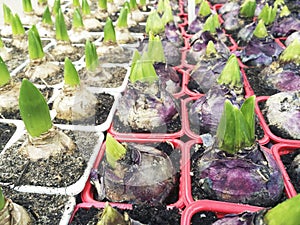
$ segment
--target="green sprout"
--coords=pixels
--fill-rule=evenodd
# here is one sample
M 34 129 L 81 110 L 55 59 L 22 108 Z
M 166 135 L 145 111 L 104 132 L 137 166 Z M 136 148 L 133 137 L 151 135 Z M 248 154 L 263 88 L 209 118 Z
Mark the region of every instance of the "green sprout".
M 0 49 L 4 48 L 5 46 L 1 37 L 0 38 Z
M 280 17 L 285 17 L 290 15 L 291 13 L 287 6 L 285 5 L 284 5 L 281 10 L 280 13 Z
M 268 3 L 266 3 L 266 4 L 261 11 L 261 12 L 258 17 L 258 19 L 262 19 L 266 25 L 272 24 L 275 19 L 277 12 L 277 5 L 274 5 L 274 7 L 268 5 Z
M 253 35 L 258 38 L 264 38 L 268 36 L 267 30 L 266 28 L 263 20 L 259 20 L 259 21 L 254 31 L 253 30 Z
M 300 41 L 297 39 L 296 39 L 291 43 L 287 46 L 287 47 L 281 54 L 279 58 L 281 61 L 286 62 L 294 62 L 295 64 L 300 65 Z
M 50 115 L 49 108 L 46 101 L 41 93 L 31 82 L 23 78 L 20 90 L 19 98 L 19 102 L 20 114 L 25 125 L 27 132 L 33 137 L 38 137 L 42 134 L 48 131 L 52 127 L 52 123 Z
M 127 20 L 129 11 L 128 7 L 124 6 L 121 10 L 117 21 L 116 27 L 121 28 L 128 28 L 128 25 Z
M 207 45 L 206 50 L 206 56 L 210 57 L 218 54 L 217 53 L 217 52 L 215 47 L 213 41 L 210 40 Z
M 157 11 L 155 10 L 149 14 L 149 15 L 146 22 L 146 33 L 149 33 L 150 31 L 155 35 L 159 34 L 163 32 L 164 32 L 165 28 L 164 24 Z
M 28 44 L 29 56 L 31 60 L 40 59 L 41 59 L 45 56 L 42 45 L 40 37 L 37 29 L 35 25 L 33 25 L 30 29 L 28 33 Z
M 158 13 L 159 14 L 163 14 L 165 5 L 164 2 L 164 0 L 158 0 L 157 6 L 156 9 Z
M 38 0 L 38 4 L 41 5 L 47 5 L 48 4 L 48 0 Z
M 154 36 L 151 31 L 149 34 L 149 40 L 147 52 L 147 55 L 149 59 L 153 60 L 153 64 L 155 62 L 165 62 L 165 59 L 163 46 L 159 36 L 158 35 Z
M 237 58 L 234 54 L 232 54 L 227 61 L 227 62 L 221 73 L 217 79 L 217 83 L 219 84 L 223 84 L 228 85 L 233 88 L 234 87 L 242 87 L 243 85 L 241 80 L 241 76 L 239 64 Z
M 0 186 L 0 210 L 1 212 L 4 207 L 6 203 L 6 201 L 2 191 L 2 189 Z
M 52 13 L 55 17 L 59 11 L 60 7 L 61 9 L 61 4 L 60 0 L 55 0 L 54 3 L 52 10 Z
M 3 3 L 3 12 L 4 20 L 4 24 L 11 24 L 13 15 L 11 10 L 7 5 Z
M 22 0 L 23 11 L 26 13 L 32 13 L 33 11 L 31 0 Z
M 277 205 L 273 208 L 271 209 L 265 214 L 264 219 L 265 224 L 272 225 L 282 225 L 280 224 L 289 225 L 295 225 L 299 224 L 300 207 L 300 194 L 297 195 Z
M 73 7 L 75 8 L 79 8 L 80 6 L 80 1 L 78 0 L 73 0 L 72 3 Z
M 107 0 L 98 0 L 98 6 L 100 10 L 107 11 Z
M 211 14 L 211 10 L 209 4 L 206 0 L 205 0 L 200 4 L 199 13 L 197 13 L 201 16 L 205 17 Z
M 104 208 L 102 213 L 101 214 L 100 220 L 98 221 L 96 225 L 106 225 L 111 224 L 124 225 L 128 224 L 128 221 L 125 221 L 125 220 L 124 216 L 111 206 L 110 206 L 108 202 L 105 203 L 105 208 Z
M 72 87 L 78 86 L 80 83 L 80 79 L 77 71 L 75 67 L 71 61 L 68 57 L 66 57 L 64 63 L 64 83 Z
M 83 20 L 80 12 L 78 8 L 76 8 L 73 13 L 73 18 L 72 25 L 73 29 L 83 29 L 84 27 Z
M 55 23 L 56 33 L 56 38 L 57 40 L 69 42 L 70 41 L 65 22 L 64 17 L 62 13 L 61 9 L 59 9 L 57 14 L 56 17 Z
M 129 1 L 130 9 L 131 11 L 139 9 L 138 8 L 138 6 L 136 0 L 131 0 Z
M 245 17 L 250 18 L 252 18 L 254 15 L 256 7 L 256 0 L 245 0 L 241 6 L 240 10 L 240 14 Z
M 133 54 L 131 65 L 131 71 L 130 71 L 132 74 L 133 70 L 134 66 L 135 66 L 137 61 L 141 59 L 141 56 L 139 52 L 137 51 L 139 50 L 135 50 Z M 131 77 L 131 74 L 130 75 Z
M 117 43 L 116 38 L 115 30 L 111 19 L 109 18 L 111 17 L 108 17 L 105 24 L 104 29 L 104 36 L 103 43 L 106 44 L 110 44 L 108 45 L 115 44 Z
M 220 27 L 219 18 L 218 20 L 218 15 L 216 14 L 211 14 L 206 20 L 203 27 L 203 31 L 208 31 L 212 34 L 216 33 L 216 29 Z
M 121 159 L 125 156 L 126 152 L 127 151 L 125 147 L 109 134 L 107 134 L 106 141 L 106 148 L 105 152 L 106 160 L 112 168 L 115 168 L 116 166 L 117 161 Z
M 47 24 L 51 26 L 53 25 L 53 22 L 51 18 L 51 13 L 48 6 L 45 8 L 45 10 L 42 17 L 42 22 L 43 24 Z
M 1 56 L 0 57 L 0 87 L 1 87 L 9 83 L 11 78 L 10 74 L 6 65 Z
M 165 25 L 170 22 L 174 21 L 174 19 L 172 9 L 170 5 L 166 6 L 165 5 L 165 10 L 162 17 L 162 20 Z
M 87 1 L 88 0 L 82 0 L 82 15 L 87 16 L 85 15 L 90 15 L 91 14 L 91 10 L 89 5 Z
M 98 66 L 99 66 L 99 62 L 97 53 L 95 44 L 87 40 L 85 46 L 85 59 L 86 69 L 89 71 L 95 71 Z
M 221 150 L 225 151 L 231 154 L 235 154 L 241 149 L 245 147 L 250 147 L 254 144 L 255 140 L 255 114 L 254 110 L 255 100 L 255 96 L 251 96 L 246 99 L 240 109 L 232 104 L 229 100 L 226 100 L 224 104 L 224 110 L 221 117 L 218 127 L 216 136 L 217 140 L 218 146 Z
M 143 11 L 146 11 L 146 0 L 140 0 L 139 3 L 140 8 L 141 7 Z
M 131 83 L 135 83 L 136 81 L 147 82 L 152 83 L 158 80 L 158 76 L 153 65 L 153 63 L 152 59 L 149 59 L 147 54 L 145 52 L 142 57 L 134 62 L 133 61 L 133 65 L 131 68 L 130 75 L 130 79 Z M 138 56 L 133 56 L 136 57 Z
M 13 35 L 17 35 L 15 36 L 21 35 L 25 35 L 25 30 L 20 19 L 19 15 L 18 14 L 14 14 L 16 15 L 12 16 L 11 27 L 12 25 L 12 31 Z

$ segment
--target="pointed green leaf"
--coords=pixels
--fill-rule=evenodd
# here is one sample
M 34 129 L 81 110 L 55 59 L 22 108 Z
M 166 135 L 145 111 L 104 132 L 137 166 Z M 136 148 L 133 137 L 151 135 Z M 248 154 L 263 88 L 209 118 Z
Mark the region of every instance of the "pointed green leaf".
M 116 27 L 121 28 L 128 28 L 128 25 L 127 20 L 129 11 L 128 7 L 124 6 L 121 10 L 117 21 Z
M 285 17 L 290 15 L 291 13 L 287 6 L 285 5 L 284 5 L 281 10 L 280 13 L 280 17 Z
M 22 84 L 20 89 L 19 102 L 20 113 L 28 133 L 33 137 L 37 137 L 46 132 L 52 127 L 52 123 L 50 115 L 48 106 L 43 96 L 40 92 L 31 82 L 26 79 L 23 79 Z
M 264 217 L 264 220 L 265 224 L 272 225 L 295 225 L 299 224 L 300 207 L 300 194 L 297 195 L 277 205 L 273 208 L 268 211 Z
M 220 27 L 219 18 L 218 20 L 218 15 L 216 14 L 211 14 L 206 20 L 203 27 L 203 31 L 208 31 L 212 34 L 216 33 L 216 29 Z
M 89 5 L 87 1 L 88 0 L 82 0 L 82 13 L 84 16 L 89 15 L 91 14 L 91 10 Z
M 80 79 L 77 71 L 75 67 L 71 61 L 68 57 L 66 57 L 64 63 L 64 83 L 72 87 L 78 86 L 80 83 Z
M 10 79 L 11 79 L 10 74 L 6 65 L 1 56 L 0 57 L 0 87 L 4 86 L 5 84 L 9 83 Z
M 35 26 L 32 26 L 28 33 L 28 46 L 29 56 L 31 60 L 40 59 L 42 59 L 44 56 L 45 55 L 43 49 L 40 37 L 37 30 Z
M 84 26 L 81 14 L 78 8 L 76 8 L 73 13 L 73 16 L 72 27 L 76 29 L 84 28 Z
M 61 6 L 61 4 L 60 0 L 55 0 L 54 3 L 52 10 L 52 13 L 55 17 L 57 15 L 59 10 Z
M 207 45 L 206 50 L 206 55 L 207 57 L 211 57 L 213 55 L 217 55 L 217 53 L 216 49 L 212 40 L 210 40 Z
M 131 78 L 131 74 L 133 71 L 133 69 L 136 64 L 137 61 L 141 59 L 141 56 L 139 52 L 137 51 L 139 50 L 135 50 L 133 54 L 131 66 L 130 76 Z
M 43 24 L 47 24 L 52 26 L 53 24 L 53 22 L 51 18 L 51 13 L 48 6 L 45 8 L 45 10 L 42 17 L 42 22 Z
M 199 15 L 204 17 L 209 15 L 211 14 L 211 10 L 209 4 L 206 0 L 205 0 L 203 1 L 202 1 L 201 5 L 200 3 L 199 14 L 198 12 Z
M 165 5 L 164 2 L 164 0 L 158 0 L 157 7 L 156 6 L 157 13 L 162 14 L 163 14 Z
M 107 0 L 98 0 L 98 5 L 99 9 L 104 10 L 106 11 L 107 9 Z
M 149 60 L 153 60 L 153 64 L 155 62 L 165 62 L 165 59 L 163 46 L 159 36 L 157 34 L 154 38 L 154 36 L 150 31 L 149 36 L 149 40 L 147 52 Z
M 73 0 L 72 4 L 74 8 L 80 8 L 81 6 L 80 5 L 80 1 L 78 0 Z
M 147 82 L 152 83 L 158 80 L 158 76 L 152 63 L 152 60 L 149 60 L 147 56 L 147 54 L 144 54 L 141 59 L 136 61 L 134 65 L 131 69 L 130 78 L 131 83 L 135 83 L 136 81 Z
M 129 221 L 125 221 L 124 216 L 111 206 L 110 206 L 108 202 L 106 202 L 105 207 L 102 213 L 101 212 L 101 217 L 97 224 L 98 225 L 126 225 L 131 224 L 127 222 Z
M 171 6 L 165 6 L 165 10 L 162 17 L 162 20 L 165 25 L 170 22 L 173 22 L 174 20 L 173 14 Z
M 242 83 L 240 69 L 239 64 L 237 58 L 234 54 L 232 54 L 227 61 L 227 62 L 221 73 L 217 79 L 218 84 L 226 84 L 230 86 L 231 87 L 242 87 L 243 85 Z
M 95 44 L 87 40 L 85 46 L 85 59 L 86 69 L 89 71 L 95 71 L 98 66 L 99 66 L 99 62 L 97 53 L 96 49 Z
M 255 139 L 255 96 L 250 96 L 245 100 L 240 109 L 249 127 L 249 137 L 250 143 L 249 143 L 251 146 Z
M 256 7 L 256 0 L 245 0 L 243 4 L 241 5 L 240 12 L 241 15 L 248 18 L 252 18 L 254 15 Z
M 23 11 L 26 13 L 30 13 L 34 11 L 33 10 L 31 0 L 22 0 Z
M 0 211 L 4 208 L 6 201 L 2 191 L 2 189 L 0 186 Z
M 115 30 L 111 19 L 109 18 L 111 17 L 108 17 L 105 24 L 104 29 L 104 36 L 103 43 L 117 43 L 116 39 Z
M 138 8 L 138 6 L 136 0 L 131 0 L 129 1 L 130 9 L 131 11 L 139 9 Z
M 7 5 L 3 3 L 3 9 L 4 23 L 8 25 L 9 24 L 11 24 L 13 15 L 11 10 Z
M 146 6 L 146 0 L 140 0 L 139 2 L 139 6 L 144 7 L 142 6 Z
M 259 20 L 259 21 L 254 31 L 253 30 L 253 35 L 257 37 L 258 38 L 264 38 L 268 36 L 267 30 L 266 28 L 263 20 Z
M 277 12 L 277 5 L 274 5 L 274 7 L 268 5 L 268 3 L 266 3 L 258 17 L 258 19 L 262 19 L 266 25 L 272 24 L 275 19 Z
M 109 164 L 112 168 L 115 168 L 116 166 L 116 162 L 125 156 L 126 152 L 127 151 L 125 147 L 109 134 L 107 134 L 106 141 L 106 149 L 105 153 L 106 159 Z
M 13 35 L 23 35 L 25 34 L 25 30 L 20 19 L 19 15 L 18 14 L 14 14 L 16 15 L 12 16 L 12 22 L 11 20 L 12 31 Z
M 57 40 L 69 42 L 70 41 L 65 22 L 64 17 L 62 13 L 61 9 L 59 9 L 57 14 L 56 17 L 55 23 L 56 33 L 56 38 Z
M 38 4 L 41 5 L 47 5 L 48 4 L 48 0 L 38 0 Z
M 163 32 L 164 32 L 165 28 L 164 24 L 157 11 L 153 10 L 149 15 L 146 22 L 146 33 L 149 33 L 150 31 L 155 35 L 159 34 Z
M 284 62 L 293 62 L 298 65 L 300 64 L 300 41 L 296 38 L 293 42 L 288 45 L 286 49 L 282 52 L 279 59 Z

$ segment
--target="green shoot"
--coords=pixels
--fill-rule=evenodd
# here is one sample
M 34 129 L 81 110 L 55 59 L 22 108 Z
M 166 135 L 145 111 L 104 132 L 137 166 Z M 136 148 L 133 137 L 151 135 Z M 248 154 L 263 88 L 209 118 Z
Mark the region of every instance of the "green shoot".
M 195 0 L 195 5 L 199 5 L 205 0 Z
M 48 106 L 43 96 L 40 92 L 31 82 L 23 78 L 20 90 L 19 99 L 19 104 L 20 112 L 21 116 L 26 128 L 27 132 L 33 137 L 38 137 L 42 134 L 48 131 L 52 127 L 52 123 Z
M 131 66 L 131 71 L 130 71 L 132 74 L 134 66 L 136 65 L 137 61 L 141 59 L 141 56 L 139 52 L 137 51 L 139 50 L 135 50 L 133 54 Z M 130 76 L 131 78 L 131 73 Z
M 129 1 L 130 9 L 131 11 L 139 9 L 138 8 L 138 6 L 136 0 L 131 0 Z
M 0 49 L 4 48 L 5 46 L 1 37 L 0 38 Z
M 43 49 L 40 37 L 37 29 L 35 25 L 34 24 L 30 30 L 29 29 L 28 36 L 28 44 L 29 56 L 31 60 L 40 59 L 42 59 L 44 56 L 45 55 Z
M 70 41 L 65 22 L 64 17 L 62 13 L 61 9 L 59 9 L 57 14 L 56 17 L 55 23 L 56 33 L 56 39 L 62 41 L 68 42 Z
M 163 32 L 164 32 L 165 28 L 164 24 L 157 11 L 155 10 L 149 14 L 149 15 L 146 22 L 146 33 L 150 34 L 149 33 L 150 31 L 155 35 L 159 34 Z
M 22 0 L 23 11 L 26 13 L 32 13 L 33 11 L 31 0 Z
M 156 11 L 157 9 L 158 14 L 163 14 L 164 12 L 164 6 L 165 8 L 164 0 L 158 0 L 157 6 Z
M 220 27 L 219 18 L 218 20 L 218 15 L 216 14 L 211 14 L 206 20 L 203 27 L 203 31 L 208 31 L 212 34 L 215 34 L 216 33 L 216 29 Z
M 216 136 L 218 145 L 218 148 L 231 154 L 235 154 L 240 150 L 245 147 L 250 147 L 254 144 L 255 140 L 254 126 L 255 116 L 254 110 L 255 100 L 255 96 L 250 96 L 252 97 L 247 98 L 240 109 L 232 104 L 229 100 L 226 100 L 224 104 L 224 110 L 221 117 Z
M 6 202 L 6 201 L 2 191 L 2 188 L 0 188 L 0 210 L 1 212 L 4 207 Z
M 82 0 L 82 15 L 87 16 L 85 15 L 90 15 L 91 14 L 91 10 L 89 5 L 87 1 L 88 0 Z
M 210 40 L 207 45 L 206 50 L 206 56 L 210 57 L 218 54 L 217 53 L 217 52 L 215 47 L 213 41 Z
M 42 22 L 43 24 L 47 24 L 51 26 L 53 25 L 53 22 L 51 18 L 51 13 L 48 6 L 45 8 L 45 10 L 42 17 Z
M 148 58 L 147 54 L 143 54 L 143 55 L 141 58 L 141 59 L 135 61 L 135 63 L 133 67 L 131 67 L 130 79 L 131 83 L 135 83 L 136 81 L 147 82 L 152 83 L 158 80 L 158 76 L 152 63 L 154 62 L 152 60 Z
M 157 34 L 154 38 L 154 36 L 150 31 L 149 36 L 149 40 L 147 52 L 147 55 L 150 60 L 153 60 L 153 64 L 155 62 L 165 62 L 165 59 L 163 46 L 159 36 Z
M 99 220 L 96 225 L 105 225 L 112 224 L 121 225 L 125 225 L 129 223 L 125 221 L 124 216 L 111 206 L 110 206 L 108 202 L 106 202 L 105 205 L 105 207 L 103 211 Z
M 16 15 L 12 16 L 12 22 L 11 24 L 12 28 L 12 32 L 13 36 L 24 35 L 25 35 L 25 30 L 20 19 L 19 15 L 18 14 L 14 14 Z
M 273 7 L 268 5 L 268 3 L 266 3 L 266 4 L 261 11 L 261 12 L 258 17 L 258 19 L 262 19 L 266 25 L 272 24 L 275 19 L 277 12 L 277 5 L 276 5 Z
M 263 20 L 259 20 L 259 21 L 254 31 L 253 30 L 253 35 L 258 38 L 264 38 L 268 36 L 267 30 L 266 28 Z
M 285 4 L 281 10 L 280 15 L 280 17 L 285 17 L 290 15 L 291 13 L 287 6 Z
M 254 15 L 256 7 L 256 0 L 245 0 L 243 4 L 241 5 L 240 12 L 241 15 L 248 18 L 252 18 Z
M 99 62 L 97 53 L 96 49 L 95 44 L 87 40 L 85 46 L 85 60 L 86 68 L 89 72 L 90 71 L 94 72 L 99 65 Z
M 4 24 L 9 25 L 11 24 L 13 15 L 11 10 L 7 5 L 3 3 L 3 12 L 4 20 Z
M 227 62 L 221 73 L 217 79 L 217 83 L 219 84 L 223 84 L 228 85 L 233 88 L 234 87 L 242 87 L 243 85 L 241 80 L 241 76 L 239 64 L 237 58 L 234 54 L 232 54 L 227 61 Z
M 128 7 L 124 6 L 121 10 L 117 21 L 116 27 L 121 28 L 128 28 L 128 25 L 127 20 L 129 11 Z
M 140 8 L 141 7 L 144 12 L 146 10 L 145 6 L 146 8 L 146 0 L 140 0 L 139 3 Z
M 126 152 L 127 151 L 125 147 L 109 134 L 107 134 L 106 141 L 106 150 L 105 152 L 106 160 L 112 168 L 114 168 L 116 167 L 116 163 L 125 156 Z
M 204 0 L 200 5 L 199 12 L 198 14 L 203 17 L 205 17 L 211 14 L 211 10 L 209 4 L 206 0 Z
M 66 57 L 64 63 L 64 82 L 65 84 L 70 86 L 73 87 L 80 85 L 80 79 L 77 71 L 75 67 L 71 61 L 68 57 Z
M 58 12 L 61 7 L 61 3 L 60 0 L 55 0 L 54 3 L 52 10 L 52 14 L 55 16 L 56 16 Z
M 78 0 L 73 0 L 72 4 L 74 8 L 80 8 L 81 6 L 80 5 L 80 1 Z
M 1 87 L 9 83 L 10 79 L 11 79 L 10 74 L 6 65 L 1 56 L 0 57 L 0 87 Z
M 296 38 L 293 42 L 288 45 L 286 49 L 282 52 L 279 59 L 284 62 L 294 62 L 295 64 L 300 65 L 300 41 Z
M 73 29 L 84 29 L 84 26 L 81 14 L 78 8 L 76 8 L 73 13 L 73 18 L 72 25 Z
M 165 5 L 165 10 L 162 17 L 162 20 L 165 25 L 170 22 L 174 21 L 174 19 L 172 9 L 170 5 L 166 6 Z
M 295 225 L 299 224 L 300 207 L 300 194 L 297 195 L 277 205 L 266 213 L 264 217 L 264 223 L 270 225 L 282 225 L 280 224 L 289 225 Z
M 103 43 L 106 44 L 115 44 L 117 43 L 116 38 L 115 30 L 111 19 L 109 18 L 111 17 L 108 17 L 105 24 L 104 29 L 104 36 Z
M 100 10 L 107 11 L 107 0 L 98 0 L 98 6 Z
M 48 4 L 48 0 L 38 0 L 38 5 L 47 5 Z

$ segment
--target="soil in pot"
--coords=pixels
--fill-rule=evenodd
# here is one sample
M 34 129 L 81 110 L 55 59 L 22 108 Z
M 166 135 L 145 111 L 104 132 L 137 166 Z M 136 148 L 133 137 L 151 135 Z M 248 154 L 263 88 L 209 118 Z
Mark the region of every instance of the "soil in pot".
M 49 195 L 29 193 L 24 193 L 15 191 L 6 187 L 2 187 L 5 197 L 12 199 L 12 201 L 24 207 L 30 216 L 32 220 L 32 225 L 54 225 L 54 224 L 58 225 L 62 217 L 65 210 L 65 206 L 70 198 L 69 196 L 57 195 Z
M 1 152 L 14 133 L 16 130 L 16 125 L 9 123 L 0 123 L 0 152 Z
M 113 52 L 110 54 L 100 55 L 99 57 L 99 61 L 102 63 L 127 63 L 131 62 L 132 57 L 134 49 L 126 48 L 127 47 L 122 47 L 123 49 L 124 50 L 118 53 L 120 54 L 115 54 L 115 52 Z
M 62 154 L 55 157 L 51 157 L 48 159 L 40 159 L 36 161 L 31 161 L 26 157 L 22 156 L 19 152 L 20 147 L 24 141 L 26 135 L 24 135 L 11 147 L 2 154 L 0 160 L 0 170 L 2 171 L 0 177 L 1 182 L 12 184 L 15 186 L 26 185 L 35 185 L 51 187 L 66 187 L 76 182 L 83 174 L 90 156 L 99 138 L 96 132 L 70 131 L 63 131 L 72 138 L 77 147 L 73 154 Z
M 217 221 L 217 216 L 214 212 L 208 211 L 201 211 L 203 212 L 199 212 L 195 214 L 194 214 L 191 220 L 191 225 L 200 225 L 198 224 L 205 225 L 210 225 L 214 222 Z
M 53 61 L 64 62 L 65 58 L 66 57 L 67 57 L 73 62 L 80 60 L 84 55 L 84 46 L 78 45 L 72 45 L 74 49 L 75 50 L 71 53 L 73 54 L 66 54 L 64 53 L 56 54 L 57 49 L 58 45 L 55 45 L 51 47 L 46 51 L 50 54 L 46 54 L 46 57 L 47 61 Z

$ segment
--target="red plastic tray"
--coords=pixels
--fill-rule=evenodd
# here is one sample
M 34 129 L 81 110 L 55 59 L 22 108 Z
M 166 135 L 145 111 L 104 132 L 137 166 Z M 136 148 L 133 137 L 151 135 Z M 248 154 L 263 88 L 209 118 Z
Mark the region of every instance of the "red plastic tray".
M 269 97 L 270 96 L 260 96 L 256 98 L 256 103 L 255 110 L 258 117 L 260 121 L 260 123 L 263 129 L 267 136 L 269 136 L 271 142 L 272 141 L 274 143 L 282 143 L 294 145 L 300 145 L 300 140 L 286 139 L 276 136 L 270 129 L 265 119 L 261 110 L 260 109 L 258 104 L 261 102 L 265 102 Z
M 175 139 L 166 140 L 160 139 L 138 139 L 140 140 L 132 139 L 127 139 L 117 138 L 118 141 L 123 142 L 147 143 L 160 143 L 164 141 L 167 141 L 173 144 L 175 148 L 179 149 L 181 152 L 181 156 L 180 169 L 182 174 L 183 168 L 187 162 L 186 163 L 183 159 L 184 152 L 183 154 L 183 142 L 179 140 Z M 103 205 L 105 203 L 95 200 L 95 199 L 93 195 L 92 186 L 90 182 L 90 178 L 88 180 L 83 191 L 81 195 L 82 201 L 86 203 L 98 203 Z M 184 192 L 183 186 L 182 183 L 182 176 L 180 176 L 179 183 L 179 187 L 178 200 L 168 206 L 173 207 L 182 208 L 184 205 L 183 196 L 182 192 Z M 105 143 L 103 143 L 96 160 L 93 168 L 96 169 L 98 168 L 104 155 L 105 151 Z M 131 207 L 131 204 L 121 203 L 117 203 L 115 204 L 120 204 L 125 207 Z

